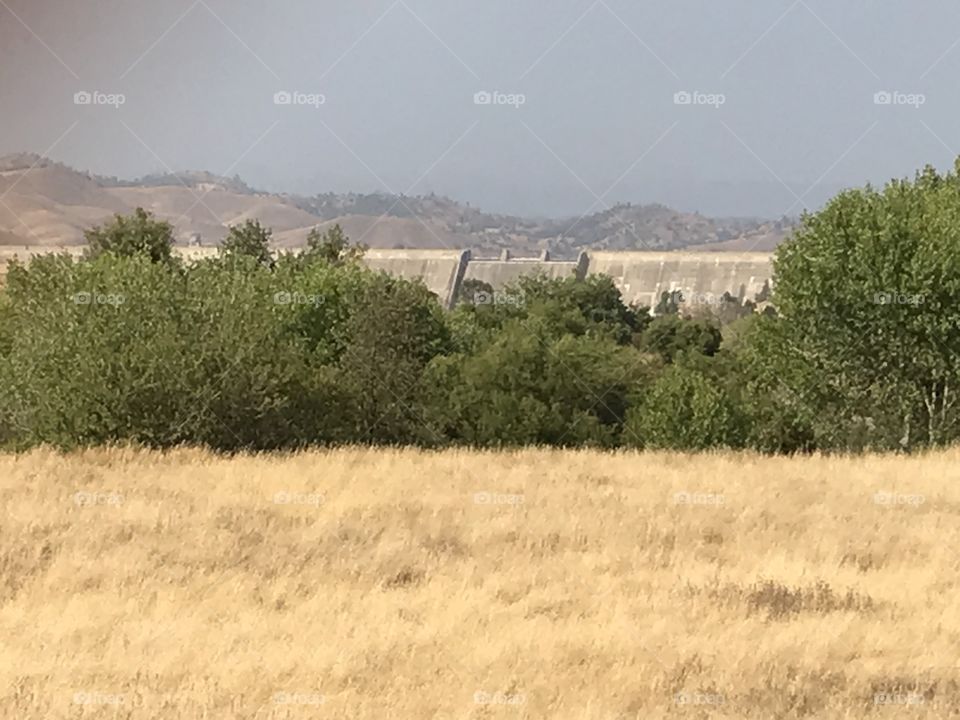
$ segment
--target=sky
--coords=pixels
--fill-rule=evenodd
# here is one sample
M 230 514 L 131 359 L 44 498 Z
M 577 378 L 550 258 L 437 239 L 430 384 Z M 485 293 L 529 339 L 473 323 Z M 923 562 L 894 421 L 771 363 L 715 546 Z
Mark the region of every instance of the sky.
M 83 170 L 125 178 L 176 170 L 204 170 L 241 178 L 264 190 L 308 194 L 351 191 L 446 195 L 492 212 L 555 217 L 577 216 L 621 202 L 664 204 L 709 215 L 778 217 L 816 208 L 840 189 L 909 176 L 928 163 L 947 170 L 960 152 L 960 95 L 953 86 L 960 71 L 960 4 L 943 0 L 649 0 L 348 0 L 0 0 L 0 154 L 35 151 Z

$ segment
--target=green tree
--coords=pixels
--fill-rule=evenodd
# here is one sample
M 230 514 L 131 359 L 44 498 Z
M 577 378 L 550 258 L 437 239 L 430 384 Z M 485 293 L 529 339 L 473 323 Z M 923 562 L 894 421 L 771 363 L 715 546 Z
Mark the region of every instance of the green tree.
M 566 334 L 555 338 L 547 319 L 535 316 L 511 321 L 487 341 L 469 353 L 436 358 L 431 365 L 425 385 L 435 398 L 432 407 L 436 424 L 454 441 L 476 446 L 520 446 L 532 444 L 575 446 L 583 445 L 614 446 L 619 436 L 629 397 L 643 385 L 650 373 L 649 364 L 634 349 L 616 344 L 612 339 Z
M 176 273 L 141 256 L 128 258 L 105 254 L 89 262 L 75 263 L 68 257 L 50 256 L 34 259 L 29 266 L 12 266 L 3 296 L 9 301 L 2 318 L 11 342 L 0 354 L 0 426 L 8 427 L 18 445 L 50 444 L 62 447 L 132 441 L 162 448 L 185 443 L 206 445 L 222 450 L 263 450 L 357 440 L 349 434 L 349 412 L 354 404 L 327 353 L 313 352 L 296 317 L 305 306 L 275 300 L 281 291 L 302 294 L 300 287 L 279 283 L 275 273 L 262 266 L 233 266 L 211 260 L 198 262 Z
M 373 273 L 363 270 L 364 283 L 352 289 L 348 302 L 349 314 L 335 330 L 342 352 L 337 360 L 343 386 L 352 396 L 351 432 L 359 442 L 371 442 L 433 445 L 442 443 L 445 439 L 426 422 L 424 370 L 433 358 L 450 351 L 451 341 L 445 315 L 436 298 L 422 283 L 412 283 L 381 273 Z
M 460 307 L 459 312 L 473 317 L 479 326 L 496 332 L 512 321 L 528 317 L 541 319 L 543 331 L 552 337 L 559 338 L 566 334 L 611 339 L 622 345 L 629 344 L 634 334 L 640 331 L 649 320 L 649 316 L 625 305 L 618 289 L 609 277 L 593 275 L 580 282 L 572 276 L 565 278 L 549 278 L 541 273 L 522 277 L 514 284 L 508 285 L 495 293 L 488 292 L 486 284 L 473 286 L 483 293 L 482 302 L 472 303 Z
M 465 304 L 471 305 L 482 304 L 484 299 L 494 297 L 494 288 L 487 282 L 474 278 L 464 279 L 461 284 L 457 294 L 456 305 Z
M 11 266 L 5 290 L 9 298 L 12 345 L 0 364 L 0 404 L 7 409 L 19 441 L 26 444 L 48 443 L 62 447 L 103 443 L 125 439 L 160 444 L 184 442 L 189 435 L 177 435 L 175 428 L 193 388 L 178 383 L 177 361 L 188 355 L 176 318 L 184 308 L 179 290 L 180 276 L 142 254 L 124 258 L 108 251 L 89 261 L 76 263 L 66 256 L 37 257 L 27 266 Z
M 666 314 L 653 319 L 638 339 L 637 345 L 643 351 L 659 355 L 665 363 L 672 363 L 680 355 L 686 353 L 694 353 L 706 356 L 713 356 L 720 348 L 722 341 L 722 334 L 720 329 L 712 319 L 702 318 L 684 318 L 676 314 Z
M 696 303 L 690 308 L 690 315 L 694 317 L 701 317 L 715 320 L 718 325 L 725 327 L 755 312 L 755 303 L 750 300 L 741 303 L 739 299 L 728 292 L 724 292 L 721 296 L 706 295 L 706 302 Z
M 741 333 L 735 338 L 725 338 L 727 369 L 724 379 L 729 392 L 737 397 L 737 405 L 743 415 L 744 433 L 746 445 L 763 452 L 790 453 L 813 451 L 819 446 L 830 446 L 823 440 L 838 430 L 825 409 L 842 400 L 833 396 L 815 368 L 798 356 L 790 358 L 783 355 L 789 346 L 784 335 L 784 327 L 776 318 L 758 315 L 748 319 L 748 324 L 735 328 Z
M 365 248 L 358 245 L 353 245 L 339 224 L 335 225 L 322 232 L 317 228 L 313 228 L 308 235 L 304 257 L 309 260 L 318 260 L 332 264 L 339 264 L 351 262 L 358 260 L 364 255 Z
M 552 280 L 534 277 L 521 279 L 519 285 L 540 315 L 556 322 L 557 326 L 575 334 L 583 334 L 593 337 L 606 337 L 621 345 L 629 344 L 635 334 L 642 331 L 651 318 L 649 314 L 626 305 L 619 290 L 611 278 L 606 276 L 591 276 L 581 281 L 572 276 L 559 280 Z M 582 322 L 576 319 L 576 314 L 582 318 Z M 538 299 L 542 304 L 537 307 Z
M 115 215 L 112 221 L 102 226 L 95 227 L 85 232 L 85 238 L 89 246 L 85 254 L 89 258 L 95 258 L 105 253 L 123 257 L 146 256 L 153 263 L 172 263 L 172 248 L 174 244 L 173 229 L 169 223 L 155 220 L 152 214 L 138 207 L 131 216 Z
M 679 313 L 683 300 L 683 295 L 681 290 L 675 290 L 670 292 L 665 291 L 661 293 L 660 299 L 654 308 L 654 315 L 658 317 L 666 315 L 675 315 Z
M 766 377 L 756 364 L 757 394 L 786 394 L 806 407 L 804 413 L 816 416 L 817 444 L 824 447 L 894 449 L 944 444 L 957 438 L 960 427 L 960 366 L 960 180 L 956 171 L 942 175 L 928 167 L 912 181 L 893 181 L 880 191 L 870 187 L 841 193 L 820 212 L 805 216 L 793 239 L 780 247 L 775 262 L 774 302 L 781 316 L 778 321 L 762 324 L 757 338 L 774 373 Z
M 668 367 L 641 400 L 628 411 L 623 442 L 649 448 L 693 451 L 737 446 L 740 442 L 739 425 L 733 403 L 720 385 L 700 370 L 681 365 Z
M 273 265 L 273 259 L 271 248 L 272 231 L 264 227 L 257 220 L 248 220 L 242 225 L 231 227 L 227 236 L 220 247 L 221 257 L 228 260 L 235 260 L 239 258 L 247 258 L 260 265 L 269 267 Z

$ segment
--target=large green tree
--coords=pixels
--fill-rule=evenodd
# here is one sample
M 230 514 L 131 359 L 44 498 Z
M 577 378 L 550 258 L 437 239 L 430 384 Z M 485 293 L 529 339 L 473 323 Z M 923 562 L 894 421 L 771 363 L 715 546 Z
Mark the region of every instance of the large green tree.
M 435 399 L 432 406 L 436 422 L 453 441 L 476 446 L 581 445 L 614 446 L 618 441 L 630 399 L 640 390 L 651 373 L 649 360 L 632 348 L 619 345 L 610 338 L 556 332 L 549 319 L 535 314 L 524 319 L 512 319 L 490 337 L 464 353 L 435 358 L 429 369 L 426 389 Z
M 173 228 L 169 223 L 154 219 L 153 215 L 142 208 L 137 208 L 133 214 L 128 216 L 117 215 L 108 223 L 93 228 L 85 232 L 85 238 L 88 244 L 87 257 L 94 258 L 106 253 L 122 257 L 145 256 L 155 263 L 170 263 L 172 259 L 172 248 L 174 243 Z
M 352 262 L 361 259 L 366 249 L 362 246 L 353 244 L 338 223 L 322 232 L 318 228 L 313 228 L 308 234 L 306 246 L 303 255 L 306 260 L 318 260 L 332 264 L 338 264 Z
M 655 318 L 637 339 L 637 345 L 642 350 L 659 355 L 665 363 L 672 363 L 677 356 L 686 353 L 696 353 L 707 356 L 713 356 L 721 348 L 722 334 L 718 324 L 708 318 L 684 318 L 677 314 L 667 314 Z
M 262 266 L 271 266 L 273 262 L 271 247 L 272 231 L 262 226 L 258 220 L 247 220 L 241 225 L 231 227 L 221 246 L 220 251 L 222 258 L 229 260 L 238 260 L 243 257 Z
M 763 352 L 753 354 L 753 396 L 791 406 L 794 418 L 805 416 L 819 446 L 849 448 L 912 448 L 949 442 L 957 438 L 960 403 L 960 179 L 956 171 L 941 175 L 929 166 L 912 180 L 893 181 L 880 191 L 871 187 L 843 192 L 819 212 L 805 217 L 793 239 L 780 248 L 775 263 L 775 302 L 781 318 L 760 324 L 754 343 Z

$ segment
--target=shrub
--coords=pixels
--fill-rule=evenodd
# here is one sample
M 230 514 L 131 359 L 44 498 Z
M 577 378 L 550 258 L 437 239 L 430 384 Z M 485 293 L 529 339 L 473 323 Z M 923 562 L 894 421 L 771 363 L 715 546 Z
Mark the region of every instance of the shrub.
M 365 247 L 352 244 L 340 225 L 337 224 L 322 233 L 316 228 L 310 231 L 307 238 L 306 248 L 302 257 L 307 261 L 318 261 L 330 264 L 340 264 L 354 262 L 360 259 L 365 251 Z
M 244 258 L 261 265 L 272 266 L 273 260 L 270 246 L 272 237 L 272 231 L 260 225 L 259 221 L 247 220 L 244 224 L 231 227 L 220 248 L 220 254 L 223 259 L 229 262 Z
M 421 283 L 411 283 L 383 274 L 374 274 L 364 271 L 364 282 L 352 288 L 347 300 L 349 310 L 346 318 L 334 333 L 342 347 L 338 363 L 343 384 L 351 396 L 350 423 L 351 434 L 360 442 L 440 444 L 444 439 L 426 423 L 424 371 L 433 358 L 451 350 L 451 338 L 443 311 L 433 294 Z
M 740 445 L 736 414 L 731 400 L 720 386 L 701 370 L 681 365 L 675 365 L 665 369 L 639 403 L 629 409 L 624 434 L 624 443 L 647 448 L 692 451 Z
M 169 223 L 155 220 L 152 214 L 138 207 L 131 216 L 116 215 L 112 221 L 102 226 L 95 227 L 85 233 L 85 238 L 89 246 L 87 252 L 88 257 L 95 258 L 104 253 L 112 254 L 121 257 L 146 256 L 153 263 L 173 263 L 172 247 L 174 243 L 173 228 Z
M 816 442 L 824 447 L 849 448 L 908 449 L 951 442 L 960 434 L 960 315 L 960 230 L 960 180 L 956 172 L 941 175 L 929 167 L 912 181 L 893 181 L 880 191 L 870 188 L 842 192 L 821 211 L 805 217 L 794 238 L 778 250 L 774 301 L 782 317 L 764 338 L 766 358 L 779 374 L 778 385 L 814 378 L 813 387 L 792 384 L 788 389 L 811 402 L 821 420 Z
M 722 338 L 721 330 L 716 323 L 709 319 L 701 318 L 694 319 L 684 318 L 676 314 L 668 314 L 653 319 L 640 336 L 637 344 L 641 350 L 658 355 L 666 363 L 672 363 L 678 356 L 689 353 L 712 356 L 720 349 Z
M 629 396 L 648 373 L 646 361 L 632 349 L 621 347 L 611 340 L 565 335 L 554 339 L 542 317 L 509 323 L 491 342 L 473 353 L 437 358 L 430 367 L 427 386 L 433 388 L 432 419 L 454 441 L 476 446 L 519 446 L 528 444 L 613 446 L 620 432 Z

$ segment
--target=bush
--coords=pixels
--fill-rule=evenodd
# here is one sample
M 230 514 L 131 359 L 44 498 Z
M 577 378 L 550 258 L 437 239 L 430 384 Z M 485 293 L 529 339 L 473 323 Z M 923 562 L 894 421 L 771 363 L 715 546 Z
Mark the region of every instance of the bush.
M 125 438 L 160 444 L 188 438 L 173 438 L 179 411 L 189 400 L 192 388 L 175 382 L 181 375 L 174 364 L 186 355 L 186 339 L 177 331 L 181 324 L 176 318 L 183 309 L 179 275 L 168 266 L 154 263 L 145 254 L 126 258 L 106 252 L 90 262 L 75 263 L 68 257 L 35 258 L 29 268 L 13 265 L 8 274 L 9 327 L 12 341 L 0 367 L 3 402 L 20 439 L 28 444 L 49 443 L 61 446 L 102 443 Z
M 220 259 L 184 264 L 171 257 L 172 229 L 141 210 L 90 231 L 87 259 L 46 256 L 27 266 L 12 263 L 0 301 L 0 445 L 21 447 L 47 443 L 65 447 L 130 440 L 159 447 L 194 442 L 225 450 L 288 448 L 333 443 L 601 446 L 625 445 L 682 450 L 748 446 L 767 452 L 919 448 L 955 442 L 960 433 L 960 176 L 926 169 L 912 181 L 842 193 L 818 213 L 806 216 L 795 237 L 776 254 L 773 312 L 738 319 L 745 310 L 726 297 L 718 314 L 724 330 L 711 318 L 683 318 L 678 294 L 664 293 L 655 319 L 642 309 L 626 307 L 612 279 L 526 277 L 499 292 L 475 283 L 468 288 L 485 296 L 463 298 L 455 311 L 446 314 L 425 286 L 365 270 L 340 228 L 313 235 L 303 256 L 269 256 L 270 231 L 253 221 L 232 229 Z
M 250 257 L 200 261 L 187 266 L 157 264 L 141 253 L 128 257 L 105 252 L 86 262 L 53 256 L 35 259 L 29 267 L 12 266 L 0 306 L 0 441 L 68 447 L 127 441 L 162 447 L 193 442 L 224 450 L 270 449 L 343 442 L 425 442 L 419 381 L 433 356 L 449 350 L 450 339 L 441 308 L 424 286 L 369 272 L 357 264 L 279 263 L 272 269 Z
M 473 353 L 435 359 L 430 368 L 427 385 L 433 389 L 432 420 L 454 442 L 477 446 L 520 446 L 529 444 L 614 446 L 620 433 L 629 397 L 646 378 L 649 365 L 633 349 L 621 347 L 611 340 L 564 335 L 554 339 L 544 319 L 536 318 L 510 323 L 486 345 Z
M 955 171 L 942 176 L 929 167 L 912 181 L 893 181 L 881 191 L 869 188 L 841 193 L 817 214 L 806 216 L 794 239 L 782 246 L 776 258 L 775 302 L 781 317 L 764 337 L 766 358 L 779 376 L 776 384 L 805 399 L 820 418 L 816 439 L 818 446 L 837 448 L 909 449 L 953 442 L 960 432 L 960 404 L 956 400 L 960 386 L 960 283 L 960 179 Z
M 445 442 L 428 424 L 426 418 L 424 372 L 428 364 L 436 357 L 451 350 L 451 339 L 444 314 L 434 295 L 422 284 L 406 282 L 382 273 L 376 275 L 364 272 L 365 282 L 355 289 L 348 299 L 349 312 L 345 320 L 334 332 L 344 347 L 338 362 L 343 383 L 351 397 L 350 423 L 351 433 L 357 442 L 434 445 Z
M 260 225 L 259 221 L 247 220 L 244 224 L 231 227 L 220 248 L 220 255 L 226 262 L 235 262 L 241 259 L 247 259 L 258 264 L 269 267 L 273 265 L 273 259 L 271 249 L 272 231 Z
M 152 214 L 138 207 L 131 216 L 116 215 L 112 221 L 102 226 L 93 228 L 84 234 L 88 245 L 87 255 L 93 259 L 105 253 L 121 257 L 145 256 L 153 263 L 173 263 L 172 247 L 174 243 L 173 228 L 169 223 L 155 220 Z
M 639 338 L 637 345 L 641 350 L 658 355 L 666 363 L 672 363 L 679 356 L 690 353 L 708 356 L 714 356 L 720 348 L 722 341 L 722 334 L 720 329 L 712 320 L 703 318 L 693 319 L 684 318 L 676 314 L 668 314 L 653 319 Z
M 354 262 L 362 257 L 366 248 L 352 244 L 340 225 L 337 224 L 322 233 L 316 227 L 308 233 L 306 248 L 302 257 L 307 261 L 318 261 L 330 264 L 340 264 Z
M 629 410 L 624 431 L 624 443 L 639 447 L 691 451 L 740 446 L 739 430 L 735 411 L 731 400 L 719 385 L 700 370 L 675 364 L 665 370 L 638 404 Z

